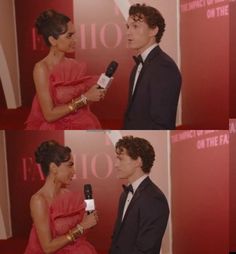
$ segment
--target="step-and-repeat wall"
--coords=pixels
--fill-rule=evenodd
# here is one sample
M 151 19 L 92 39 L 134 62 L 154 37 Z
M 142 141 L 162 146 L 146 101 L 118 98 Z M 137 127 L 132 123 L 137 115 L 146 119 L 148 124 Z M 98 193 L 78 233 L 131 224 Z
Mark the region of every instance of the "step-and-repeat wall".
M 177 254 L 188 253 L 194 254 L 205 253 L 215 253 L 217 254 L 228 253 L 229 235 L 229 227 L 228 223 L 229 219 L 229 135 L 228 131 L 206 130 L 189 130 L 187 131 L 178 131 L 172 132 L 171 139 L 171 173 L 173 234 L 173 253 Z

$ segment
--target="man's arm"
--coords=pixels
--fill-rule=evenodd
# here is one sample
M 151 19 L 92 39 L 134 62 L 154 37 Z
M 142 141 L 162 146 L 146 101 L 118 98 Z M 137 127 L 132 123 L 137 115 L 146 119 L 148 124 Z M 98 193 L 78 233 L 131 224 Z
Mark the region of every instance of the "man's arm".
M 147 253 L 145 254 L 153 253 L 154 248 L 157 254 L 161 247 L 162 239 L 167 225 L 169 214 L 169 210 L 168 205 L 165 199 L 151 198 L 145 205 L 140 212 L 139 231 L 134 248 L 130 254 L 140 254 Z
M 158 68 L 158 71 L 154 70 L 152 72 L 149 86 L 150 92 L 149 94 L 150 98 L 150 115 L 152 119 L 153 124 L 152 129 L 175 129 L 175 120 L 178 101 L 180 91 L 181 83 L 181 77 L 179 72 L 177 68 L 174 64 L 170 63 L 161 64 Z

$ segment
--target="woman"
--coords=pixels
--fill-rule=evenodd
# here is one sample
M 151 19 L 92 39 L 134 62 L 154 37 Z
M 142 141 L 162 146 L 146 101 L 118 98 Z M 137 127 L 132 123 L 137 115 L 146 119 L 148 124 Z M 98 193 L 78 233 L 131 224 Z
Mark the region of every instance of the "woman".
M 66 53 L 74 52 L 75 48 L 74 27 L 69 17 L 66 16 L 53 10 L 46 10 L 37 19 L 35 25 L 39 34 L 41 34 L 50 50 L 47 56 L 36 64 L 34 68 L 33 75 L 36 91 L 36 95 L 33 101 L 31 112 L 26 122 L 26 129 L 30 130 L 79 129 L 100 129 L 101 125 L 95 115 L 90 111 L 89 106 L 90 102 L 98 101 L 104 98 L 105 94 L 105 89 L 99 89 L 96 84 L 98 77 L 85 76 L 86 68 L 85 64 L 79 63 L 73 59 L 64 57 Z
M 82 197 L 79 193 L 71 192 L 66 188 L 70 183 L 74 174 L 74 166 L 73 159 L 71 155 L 71 148 L 63 146 L 54 141 L 46 141 L 41 144 L 35 153 L 36 162 L 40 164 L 43 172 L 46 178 L 46 181 L 42 188 L 32 196 L 30 203 L 31 215 L 33 220 L 33 224 L 25 254 L 33 254 L 54 253 L 61 254 L 74 253 L 93 254 L 97 253 L 95 249 L 86 239 L 84 235 L 85 231 L 97 224 L 98 218 L 96 211 L 88 215 L 85 212 L 85 203 Z

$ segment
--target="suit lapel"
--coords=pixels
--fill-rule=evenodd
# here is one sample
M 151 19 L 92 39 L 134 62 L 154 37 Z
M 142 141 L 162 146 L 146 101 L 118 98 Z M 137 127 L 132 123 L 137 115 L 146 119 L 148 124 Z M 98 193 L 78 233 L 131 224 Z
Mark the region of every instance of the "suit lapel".
M 149 177 L 147 177 L 139 186 L 135 192 L 135 193 L 127 209 L 124 217 L 122 223 L 125 222 L 126 219 L 129 213 L 132 209 L 134 205 L 140 197 L 140 196 L 142 192 L 147 186 L 148 185 L 149 185 L 151 181 Z
M 144 63 L 141 71 L 138 78 L 135 89 L 134 93 L 132 94 L 134 84 L 135 76 L 137 70 L 137 66 L 134 67 L 131 73 L 130 80 L 129 93 L 129 97 L 128 108 L 130 107 L 135 98 L 136 93 L 137 95 L 137 90 L 138 90 L 141 84 L 141 81 L 144 74 L 149 65 L 152 61 L 152 59 L 158 56 L 161 52 L 161 50 L 159 46 L 157 46 L 150 52 L 146 59 Z
M 139 87 L 144 73 L 145 73 L 145 69 L 147 69 L 147 68 L 149 64 L 149 62 L 148 64 L 145 60 L 145 63 L 144 63 L 140 73 L 139 72 L 139 77 L 138 77 L 136 85 L 135 90 L 132 96 L 132 100 L 130 101 L 133 101 L 137 92 L 138 88 Z
M 123 192 L 121 198 L 120 202 L 119 207 L 118 217 L 120 222 L 121 222 L 124 208 L 125 204 L 128 194 L 128 193 Z
M 136 64 L 132 70 L 129 83 L 129 87 L 128 100 L 128 104 L 130 104 L 132 100 L 132 93 L 134 84 L 135 76 L 138 66 Z
M 122 223 L 122 217 L 125 204 L 128 193 L 123 192 L 121 195 L 119 204 L 118 213 L 115 229 L 116 229 L 114 233 L 115 233 L 114 237 L 116 238 L 118 235 L 119 234 Z
M 117 231 L 117 237 L 120 232 L 122 228 L 122 226 L 125 222 L 130 212 L 137 201 L 139 199 L 142 192 L 151 182 L 150 178 L 148 176 L 139 186 L 137 190 L 136 190 L 134 195 L 128 207 L 124 216 L 123 221 L 122 218 L 123 210 L 126 199 L 125 197 L 124 202 L 121 212 L 120 210 L 121 214 L 119 228 Z M 127 195 L 126 196 L 127 198 Z

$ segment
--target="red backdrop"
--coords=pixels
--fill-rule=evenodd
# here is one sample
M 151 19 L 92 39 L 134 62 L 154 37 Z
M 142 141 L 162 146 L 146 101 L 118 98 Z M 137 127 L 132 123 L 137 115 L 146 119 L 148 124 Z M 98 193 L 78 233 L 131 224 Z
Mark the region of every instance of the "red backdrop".
M 217 1 L 203 1 L 181 0 L 181 22 L 180 26 L 181 36 L 181 66 L 183 77 L 182 97 L 183 117 L 183 124 L 189 127 L 187 129 L 228 129 L 229 99 L 229 31 L 228 0 L 224 1 L 218 1 L 218 5 L 214 3 Z
M 236 118 L 236 46 L 235 48 L 236 42 L 236 31 L 235 27 L 236 21 L 236 1 L 234 0 L 230 4 L 230 118 Z
M 32 75 L 34 64 L 47 55 L 48 49 L 42 42 L 35 38 L 35 31 L 33 31 L 34 23 L 38 15 L 43 11 L 50 8 L 54 8 L 59 11 L 64 13 L 72 18 L 73 18 L 73 0 L 52 0 L 48 1 L 34 0 L 25 0 L 21 1 L 15 0 L 15 7 L 17 30 L 18 46 L 19 58 L 20 74 L 20 78 L 22 101 L 23 105 L 31 106 L 32 101 L 35 90 Z
M 236 250 L 236 201 L 235 203 L 236 197 L 236 156 L 235 158 L 236 150 L 236 119 L 230 121 L 230 170 L 230 251 L 235 252 Z
M 172 208 L 173 242 L 173 253 L 178 254 L 197 254 L 201 253 L 208 254 L 216 253 L 217 254 L 228 253 L 229 229 L 228 223 L 229 217 L 229 172 L 228 167 L 229 163 L 228 144 L 229 140 L 228 131 L 216 131 L 212 132 L 204 131 L 174 131 L 171 136 L 172 140 L 171 151 Z

